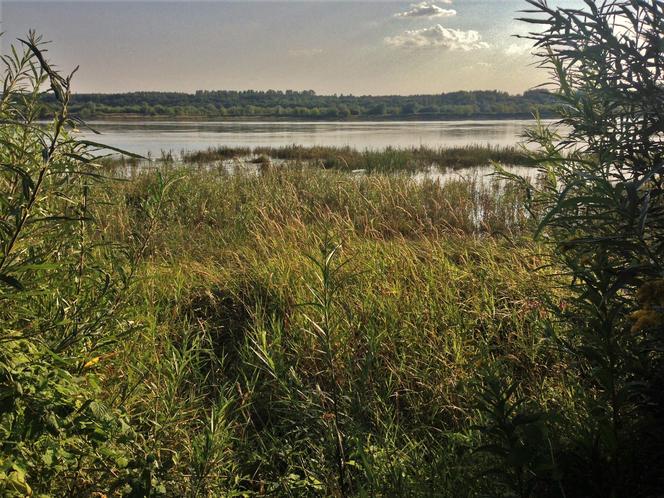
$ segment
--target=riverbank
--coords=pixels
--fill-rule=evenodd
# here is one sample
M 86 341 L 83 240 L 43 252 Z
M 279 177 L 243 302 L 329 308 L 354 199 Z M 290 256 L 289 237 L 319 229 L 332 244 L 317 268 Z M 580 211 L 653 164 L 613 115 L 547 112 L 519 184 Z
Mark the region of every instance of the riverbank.
M 83 115 L 84 119 L 90 121 L 113 122 L 125 121 L 132 122 L 140 121 L 161 122 L 196 122 L 200 121 L 214 123 L 243 122 L 298 122 L 302 123 L 311 122 L 317 123 L 324 122 L 344 123 L 379 122 L 424 122 L 447 121 L 491 121 L 530 120 L 535 119 L 535 115 L 532 111 L 515 113 L 487 114 L 479 113 L 470 115 L 466 114 L 425 114 L 376 116 L 368 115 L 343 117 L 323 116 L 318 117 L 310 116 L 284 115 L 265 115 L 229 116 L 185 115 L 162 114 L 150 115 L 131 113 L 88 114 Z M 559 117 L 556 113 L 545 111 L 538 114 L 541 119 L 555 119 Z

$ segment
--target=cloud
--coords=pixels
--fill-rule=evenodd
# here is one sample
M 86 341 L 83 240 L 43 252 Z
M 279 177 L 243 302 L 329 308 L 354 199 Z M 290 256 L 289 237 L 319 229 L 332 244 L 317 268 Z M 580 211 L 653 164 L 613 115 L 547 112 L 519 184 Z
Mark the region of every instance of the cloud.
M 504 53 L 509 56 L 517 56 L 529 54 L 531 52 L 532 48 L 531 44 L 526 44 L 522 43 L 522 44 L 513 43 L 505 48 Z
M 457 50 L 468 51 L 478 49 L 488 48 L 489 44 L 482 41 L 481 35 L 476 31 L 471 30 L 465 31 L 445 28 L 439 24 L 432 27 L 416 30 L 407 31 L 400 35 L 385 38 L 385 43 L 391 46 L 409 49 L 415 49 L 438 48 L 448 50 Z
M 430 18 L 428 19 L 455 16 L 457 12 L 452 9 L 445 9 L 431 2 L 424 1 L 416 4 L 411 4 L 410 9 L 404 12 L 398 13 L 393 17 L 404 18 Z M 443 3 L 451 4 L 451 0 L 446 0 Z

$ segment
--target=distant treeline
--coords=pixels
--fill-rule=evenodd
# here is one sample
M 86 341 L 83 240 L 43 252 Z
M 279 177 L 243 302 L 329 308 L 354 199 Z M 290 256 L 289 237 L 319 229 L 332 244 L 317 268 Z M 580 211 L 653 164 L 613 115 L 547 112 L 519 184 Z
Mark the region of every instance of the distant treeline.
M 113 94 L 74 94 L 70 111 L 86 119 L 119 116 L 184 118 L 192 117 L 221 118 L 230 117 L 332 119 L 352 119 L 356 118 L 377 119 L 424 119 L 526 117 L 537 111 L 544 117 L 554 115 L 556 105 L 554 97 L 551 93 L 541 90 L 528 91 L 521 95 L 513 95 L 498 91 L 463 91 L 433 95 L 387 96 L 318 95 L 313 91 L 207 91 L 199 90 L 192 94 L 171 92 L 140 92 Z

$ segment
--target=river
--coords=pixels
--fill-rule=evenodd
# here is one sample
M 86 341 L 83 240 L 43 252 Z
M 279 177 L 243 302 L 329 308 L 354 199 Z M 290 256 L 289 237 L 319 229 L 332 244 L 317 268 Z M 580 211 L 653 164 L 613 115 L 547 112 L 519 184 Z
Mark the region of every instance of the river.
M 89 123 L 102 134 L 100 136 L 82 129 L 81 137 L 144 155 L 160 156 L 163 151 L 179 154 L 182 150 L 195 151 L 219 146 L 242 147 L 299 145 L 306 146 L 348 146 L 359 149 L 382 149 L 389 146 L 403 148 L 426 146 L 436 148 L 475 145 L 511 146 L 521 142 L 523 130 L 535 123 L 530 120 L 469 120 L 465 121 L 387 122 L 201 122 L 102 121 Z

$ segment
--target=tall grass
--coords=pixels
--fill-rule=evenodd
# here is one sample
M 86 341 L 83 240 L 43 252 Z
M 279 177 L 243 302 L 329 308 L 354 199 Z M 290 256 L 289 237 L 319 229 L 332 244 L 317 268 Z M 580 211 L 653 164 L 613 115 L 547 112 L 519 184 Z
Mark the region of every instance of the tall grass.
M 373 172 L 421 171 L 436 167 L 443 169 L 451 168 L 455 169 L 479 166 L 488 166 L 492 161 L 510 165 L 535 165 L 528 155 L 516 147 L 483 146 L 477 145 L 458 147 L 448 147 L 432 148 L 428 147 L 396 148 L 390 147 L 380 150 L 359 150 L 348 147 L 306 147 L 294 145 L 277 148 L 266 147 L 244 148 L 221 147 L 183 154 L 183 160 L 187 163 L 197 163 L 202 164 L 214 161 L 250 156 L 262 156 L 269 158 L 311 163 L 327 169 L 334 169 L 346 171 L 360 169 Z
M 525 227 L 527 214 L 522 207 L 522 197 L 517 188 L 477 176 L 440 182 L 429 179 L 417 181 L 407 175 L 368 175 L 354 176 L 340 172 L 293 166 L 279 168 L 262 175 L 244 172 L 228 173 L 223 170 L 195 171 L 188 169 L 168 169 L 166 175 L 179 180 L 173 184 L 169 202 L 162 206 L 162 223 L 168 235 L 152 242 L 168 254 L 180 251 L 203 256 L 221 245 L 239 246 L 258 236 L 269 237 L 281 234 L 297 233 L 305 229 L 332 226 L 339 236 L 352 233 L 376 239 L 437 237 L 452 235 L 518 237 Z M 141 221 L 143 213 L 129 209 L 142 204 L 154 177 L 152 172 L 143 172 L 128 182 L 123 182 L 116 191 L 123 196 L 122 203 L 110 208 L 117 218 L 106 221 L 107 228 L 117 240 L 130 241 L 133 232 L 142 231 L 133 224 Z M 207 235 L 192 239 L 192 231 Z
M 570 402 L 562 376 L 547 373 L 558 361 L 542 348 L 545 295 L 552 296 L 547 276 L 533 277 L 532 270 L 543 263 L 520 237 L 522 216 L 508 220 L 501 209 L 519 204 L 518 197 L 480 181 L 418 182 L 409 176 L 378 175 L 358 176 L 312 168 L 289 167 L 259 175 L 167 169 L 162 180 L 152 172 L 143 172 L 114 188 L 101 215 L 102 237 L 129 245 L 141 243 L 133 238 L 149 223 L 155 234 L 144 255 L 134 311 L 145 327 L 106 367 L 107 375 L 127 379 L 108 387 L 111 399 L 132 388 L 122 400 L 146 439 L 143 449 L 160 463 L 158 478 L 172 494 L 241 492 L 301 496 L 338 495 L 472 495 L 493 485 L 477 475 L 487 458 L 471 451 L 480 441 L 470 426 L 481 421 L 470 400 L 483 371 L 497 361 L 505 375 L 518 375 L 534 396 L 562 406 Z M 162 181 L 171 184 L 155 222 L 144 214 L 143 197 Z M 473 214 L 481 210 L 486 217 L 480 225 Z
M 347 494 L 426 494 L 428 489 L 450 496 L 462 488 L 470 494 L 491 482 L 466 486 L 463 481 L 473 479 L 472 435 L 468 425 L 476 418 L 469 400 L 472 382 L 490 358 L 503 358 L 507 369 L 525 373 L 534 387 L 545 385 L 558 404 L 565 401 L 565 389 L 544 374 L 555 359 L 541 350 L 541 295 L 548 291 L 546 280 L 533 281 L 529 272 L 539 262 L 525 259 L 525 252 L 490 241 L 471 243 L 463 238 L 415 241 L 350 238 L 344 241 L 343 256 L 350 259 L 353 278 L 339 289 L 328 311 L 335 325 L 317 332 L 315 311 L 301 305 L 312 301 L 311 289 L 320 289 L 317 270 L 300 252 L 315 252 L 320 241 L 315 234 L 300 233 L 300 237 L 261 237 L 241 248 L 219 250 L 206 259 L 178 259 L 174 265 L 159 258 L 145 269 L 138 312 L 143 323 L 154 324 L 126 344 L 127 351 L 113 359 L 106 376 L 126 379 L 135 389 L 124 403 L 138 426 L 154 419 L 156 431 L 146 426 L 146 448 L 157 456 L 161 465 L 172 467 L 160 477 L 174 494 L 186 492 L 189 462 L 206 461 L 193 442 L 206 438 L 209 430 L 204 424 L 221 405 L 228 406 L 220 431 L 224 447 L 214 471 L 207 472 L 207 486 L 218 493 L 242 490 L 265 494 L 321 495 L 341 493 L 343 481 Z M 214 353 L 210 356 L 190 341 L 192 335 L 204 338 Z M 338 479 L 340 457 L 346 468 L 343 480 Z M 110 382 L 110 395 L 124 386 Z M 194 362 L 185 358 L 193 353 L 204 356 Z M 178 454 L 177 466 L 171 461 L 173 452 Z

